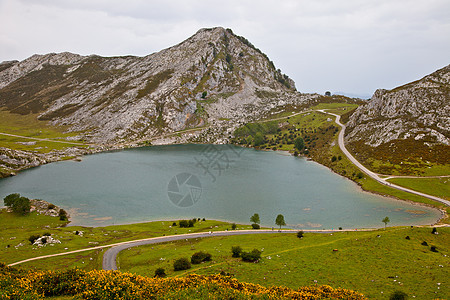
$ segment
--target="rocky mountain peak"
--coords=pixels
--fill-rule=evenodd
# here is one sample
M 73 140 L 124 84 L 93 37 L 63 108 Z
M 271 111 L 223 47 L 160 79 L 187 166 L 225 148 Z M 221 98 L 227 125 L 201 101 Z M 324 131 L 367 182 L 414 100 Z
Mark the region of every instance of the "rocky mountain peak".
M 195 34 L 177 45 L 144 57 L 127 56 L 117 57 L 83 56 L 66 52 L 57 54 L 34 55 L 23 61 L 0 64 L 0 107 L 16 114 L 37 114 L 40 120 L 49 121 L 55 125 L 66 125 L 73 131 L 80 131 L 85 139 L 99 143 L 114 143 L 120 141 L 135 141 L 192 127 L 221 124 L 228 120 L 229 125 L 250 120 L 279 106 L 289 103 L 305 101 L 295 90 L 295 83 L 275 67 L 265 54 L 244 38 L 236 35 L 229 29 L 218 27 L 201 29 Z

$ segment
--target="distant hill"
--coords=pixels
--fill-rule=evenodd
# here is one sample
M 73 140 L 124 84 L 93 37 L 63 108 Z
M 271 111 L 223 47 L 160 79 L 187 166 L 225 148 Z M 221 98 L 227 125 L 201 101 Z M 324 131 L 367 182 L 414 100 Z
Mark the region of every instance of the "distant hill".
M 369 102 L 359 107 L 351 116 L 348 122 L 345 137 L 346 141 L 360 159 L 376 169 L 376 164 L 372 161 L 377 159 L 388 161 L 392 164 L 422 164 L 428 162 L 442 164 L 447 164 L 450 160 L 450 65 L 449 65 L 417 81 L 389 90 L 377 90 Z
M 223 127 L 222 132 L 238 122 L 244 122 L 259 117 L 279 107 L 289 104 L 303 103 L 313 96 L 303 96 L 297 92 L 293 80 L 276 69 L 272 61 L 246 39 L 236 35 L 229 29 L 219 28 L 200 29 L 195 35 L 175 46 L 144 57 L 125 56 L 119 57 L 83 56 L 70 53 L 35 55 L 21 62 L 11 61 L 0 64 L 0 108 L 18 114 L 37 114 L 39 120 L 49 121 L 55 125 L 67 125 L 70 131 L 81 131 L 85 140 L 98 143 L 114 143 L 140 140 L 171 132 L 208 125 L 218 128 Z

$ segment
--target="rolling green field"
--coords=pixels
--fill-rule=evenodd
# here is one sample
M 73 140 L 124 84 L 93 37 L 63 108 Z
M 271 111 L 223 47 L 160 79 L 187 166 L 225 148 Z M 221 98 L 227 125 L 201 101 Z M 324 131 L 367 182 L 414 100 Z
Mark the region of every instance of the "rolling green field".
M 191 228 L 172 227 L 172 221 L 162 221 L 102 227 L 90 227 L 72 226 L 64 227 L 65 223 L 54 217 L 38 215 L 34 212 L 26 216 L 19 216 L 7 212 L 3 209 L 0 214 L 0 261 L 7 264 L 23 260 L 28 258 L 103 245 L 132 240 L 159 236 L 207 231 L 226 230 L 232 226 L 228 223 L 217 221 L 199 221 Z M 44 269 L 61 269 L 73 267 L 82 267 L 89 264 L 89 268 L 97 268 L 101 267 L 99 256 L 103 253 L 100 251 L 84 252 L 66 257 L 53 259 L 33 261 L 23 265 L 31 267 L 36 267 Z M 31 235 L 42 235 L 49 232 L 52 237 L 60 240 L 62 244 L 47 245 L 43 247 L 32 246 L 28 239 Z M 252 228 L 247 225 L 239 225 L 239 228 Z M 76 231 L 83 231 L 83 236 L 76 235 Z
M 439 228 L 437 235 L 431 234 L 431 228 L 404 227 L 367 232 L 336 232 L 332 234 L 308 233 L 300 240 L 295 234 L 281 234 L 254 236 L 215 237 L 131 248 L 120 253 L 118 261 L 120 270 L 153 277 L 156 268 L 163 267 L 169 276 L 184 276 L 188 274 L 216 274 L 223 271 L 234 275 L 238 280 L 260 284 L 265 286 L 280 285 L 295 288 L 316 283 L 356 290 L 373 299 L 384 299 L 394 291 L 399 290 L 406 292 L 410 297 L 414 296 L 418 299 L 446 298 L 450 293 L 450 228 Z M 197 251 L 205 251 L 212 254 L 212 261 L 196 265 L 186 271 L 173 271 L 173 260 L 182 257 L 189 257 Z M 255 248 L 263 251 L 260 263 L 242 262 L 240 258 L 231 258 L 231 246 L 240 245 L 246 252 Z M 438 252 L 429 251 L 432 245 L 436 247 Z M 425 240 L 429 246 L 421 245 Z
M 450 200 L 450 177 L 443 177 L 441 178 L 394 178 L 388 179 L 388 181 L 398 185 L 413 189 L 422 192 L 440 197 L 444 199 Z

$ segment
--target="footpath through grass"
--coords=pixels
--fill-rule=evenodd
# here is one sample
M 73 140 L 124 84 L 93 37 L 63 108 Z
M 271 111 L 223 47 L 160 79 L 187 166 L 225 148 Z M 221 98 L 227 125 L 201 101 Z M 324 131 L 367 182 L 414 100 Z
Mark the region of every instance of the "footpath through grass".
M 178 277 L 193 273 L 206 275 L 224 272 L 233 274 L 238 280 L 260 284 L 266 286 L 279 285 L 295 288 L 316 283 L 356 290 L 373 299 L 385 299 L 396 290 L 405 291 L 411 298 L 424 299 L 446 298 L 450 293 L 450 228 L 439 228 L 437 235 L 431 233 L 431 228 L 402 227 L 368 232 L 336 232 L 332 234 L 306 233 L 302 239 L 297 238 L 295 234 L 217 237 L 175 242 L 131 248 L 120 253 L 119 258 L 120 270 L 153 277 L 156 268 L 164 268 L 169 277 Z M 189 257 L 197 251 L 205 251 L 212 254 L 212 261 L 196 265 L 192 265 L 192 269 L 185 271 L 173 271 L 173 262 L 179 257 Z M 241 246 L 245 252 L 255 248 L 263 251 L 260 263 L 242 262 L 240 258 L 231 258 L 231 246 Z M 435 246 L 438 252 L 431 252 L 431 246 Z M 429 246 L 421 245 L 425 241 Z

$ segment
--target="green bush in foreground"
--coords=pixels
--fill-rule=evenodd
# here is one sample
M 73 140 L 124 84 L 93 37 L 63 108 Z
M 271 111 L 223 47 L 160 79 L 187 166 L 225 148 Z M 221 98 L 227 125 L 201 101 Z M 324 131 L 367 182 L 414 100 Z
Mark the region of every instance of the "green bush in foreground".
M 243 261 L 250 262 L 258 262 L 261 257 L 261 251 L 258 250 L 258 249 L 254 249 L 250 252 L 241 252 L 241 257 Z
M 191 268 L 191 264 L 189 260 L 188 259 L 183 257 L 176 260 L 173 265 L 174 267 L 174 271 L 186 270 Z
M 154 277 L 156 277 L 163 278 L 167 276 L 165 272 L 165 269 L 163 268 L 158 268 L 155 270 L 155 274 Z
M 199 264 L 203 262 L 210 261 L 211 261 L 211 257 L 212 257 L 210 253 L 206 253 L 206 252 L 201 251 L 194 253 L 191 257 L 191 263 L 194 264 Z
M 242 252 L 242 248 L 239 246 L 232 246 L 232 257 L 236 258 L 240 257 Z

